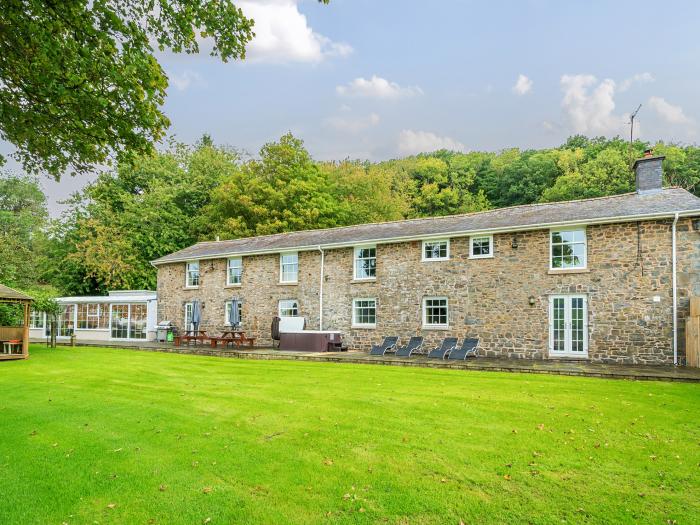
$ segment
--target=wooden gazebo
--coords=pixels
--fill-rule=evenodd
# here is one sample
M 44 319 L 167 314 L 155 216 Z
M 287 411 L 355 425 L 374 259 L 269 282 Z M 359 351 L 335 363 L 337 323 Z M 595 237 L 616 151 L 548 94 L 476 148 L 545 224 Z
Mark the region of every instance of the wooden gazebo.
M 9 303 L 22 305 L 23 317 L 23 321 L 22 326 L 0 326 L 0 360 L 17 359 L 25 359 L 28 357 L 29 339 L 30 307 L 33 298 L 6 286 L 0 284 L 0 303 Z

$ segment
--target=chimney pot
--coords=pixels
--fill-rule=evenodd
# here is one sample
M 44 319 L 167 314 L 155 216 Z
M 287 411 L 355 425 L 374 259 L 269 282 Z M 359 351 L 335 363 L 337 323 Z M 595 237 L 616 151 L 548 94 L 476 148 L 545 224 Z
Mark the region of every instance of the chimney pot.
M 646 194 L 658 192 L 662 190 L 663 178 L 662 163 L 665 157 L 663 156 L 653 156 L 651 150 L 644 151 L 644 157 L 636 160 L 633 167 L 636 179 L 636 191 L 640 194 Z

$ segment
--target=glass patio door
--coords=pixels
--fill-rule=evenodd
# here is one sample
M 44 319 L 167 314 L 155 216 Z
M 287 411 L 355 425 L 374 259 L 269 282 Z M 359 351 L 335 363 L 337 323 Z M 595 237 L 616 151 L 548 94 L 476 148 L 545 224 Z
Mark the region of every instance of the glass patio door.
M 146 339 L 147 335 L 147 308 L 146 304 L 112 304 L 110 317 L 111 321 L 110 326 L 111 339 Z
M 568 357 L 588 357 L 588 328 L 586 295 L 556 295 L 550 297 L 550 355 Z

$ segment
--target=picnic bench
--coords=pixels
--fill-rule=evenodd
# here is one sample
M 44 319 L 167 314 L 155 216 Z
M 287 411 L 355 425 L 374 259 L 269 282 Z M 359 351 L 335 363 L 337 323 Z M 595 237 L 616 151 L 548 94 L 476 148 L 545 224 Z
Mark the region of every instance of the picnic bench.
M 175 336 L 173 341 L 175 346 L 179 346 L 183 344 L 189 344 L 193 342 L 196 344 L 200 343 L 204 345 L 204 342 L 210 338 L 204 330 L 190 330 L 181 335 Z
M 255 338 L 246 336 L 244 331 L 225 331 L 221 336 L 213 337 L 209 337 L 210 343 L 212 348 L 217 348 L 218 344 L 222 342 L 224 346 L 231 344 L 239 347 L 243 345 L 254 346 Z

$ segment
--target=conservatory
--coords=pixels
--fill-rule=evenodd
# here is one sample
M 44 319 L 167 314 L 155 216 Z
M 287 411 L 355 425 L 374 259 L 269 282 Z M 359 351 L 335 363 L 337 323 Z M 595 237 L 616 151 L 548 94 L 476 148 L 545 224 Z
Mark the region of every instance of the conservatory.
M 56 333 L 58 341 L 66 341 L 74 337 L 76 341 L 107 341 L 122 340 L 142 341 L 155 339 L 156 331 L 156 311 L 157 305 L 156 292 L 144 290 L 123 290 L 121 291 L 110 291 L 107 296 L 79 296 L 58 298 L 57 302 L 61 305 L 61 312 L 57 319 Z M 32 312 L 29 325 L 31 339 L 42 339 L 50 336 L 50 321 L 44 313 Z

